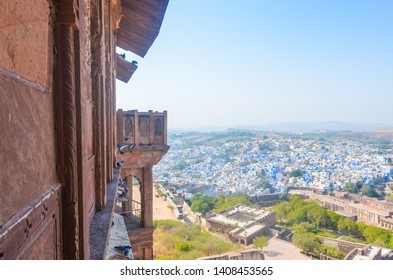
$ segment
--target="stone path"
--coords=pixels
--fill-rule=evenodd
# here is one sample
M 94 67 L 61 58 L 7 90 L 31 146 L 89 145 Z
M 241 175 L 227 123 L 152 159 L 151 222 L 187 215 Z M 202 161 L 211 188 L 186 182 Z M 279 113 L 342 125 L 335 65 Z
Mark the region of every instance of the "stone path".
M 176 217 L 172 210 L 167 207 L 171 204 L 169 202 L 165 200 L 161 197 L 156 197 L 157 193 L 154 187 L 153 204 L 153 220 L 168 219 L 172 219 L 176 220 Z
M 263 248 L 263 252 L 266 260 L 311 260 L 311 258 L 301 253 L 300 254 L 300 249 L 299 249 L 292 244 L 281 240 L 280 239 L 272 238 L 273 239 L 269 239 L 269 243 L 267 247 Z

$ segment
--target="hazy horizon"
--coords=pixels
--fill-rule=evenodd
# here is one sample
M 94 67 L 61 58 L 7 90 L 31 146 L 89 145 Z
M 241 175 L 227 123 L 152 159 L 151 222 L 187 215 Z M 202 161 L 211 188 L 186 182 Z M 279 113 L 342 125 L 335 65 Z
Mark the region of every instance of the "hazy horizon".
M 291 1 L 233 1 L 196 1 L 170 0 L 160 33 L 157 39 L 144 59 L 127 53 L 127 60 L 138 60 L 139 67 L 128 84 L 117 81 L 117 108 L 130 109 L 168 111 L 168 125 L 170 129 L 184 128 L 260 126 L 265 124 L 325 122 L 334 121 L 352 124 L 392 124 L 393 84 L 393 1 L 313 1 L 309 0 Z
M 323 131 L 341 131 L 348 130 L 356 132 L 371 132 L 377 129 L 382 128 L 388 128 L 393 129 L 393 124 L 367 123 L 359 123 L 355 124 L 351 123 L 347 123 L 336 121 L 329 121 L 325 122 L 294 122 L 272 123 L 267 123 L 253 126 L 249 125 L 231 126 L 232 125 L 224 126 L 211 126 L 177 127 L 172 127 L 168 130 L 171 132 L 175 131 L 181 131 L 188 132 L 192 131 L 211 132 L 216 132 L 230 130 L 232 129 L 237 130 L 250 130 L 263 131 L 300 132 Z

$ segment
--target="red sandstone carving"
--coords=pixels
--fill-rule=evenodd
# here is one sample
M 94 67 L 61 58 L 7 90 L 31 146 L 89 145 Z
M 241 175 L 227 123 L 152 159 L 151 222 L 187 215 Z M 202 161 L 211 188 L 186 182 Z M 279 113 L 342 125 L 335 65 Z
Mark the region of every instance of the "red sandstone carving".
M 88 259 L 90 255 L 90 224 L 97 211 L 102 211 L 107 201 L 107 183 L 113 180 L 114 155 L 116 148 L 115 82 L 116 76 L 116 30 L 120 28 L 130 37 L 120 37 L 124 44 L 131 40 L 130 46 L 140 41 L 144 43 L 140 49 L 145 54 L 157 35 L 168 1 L 141 0 L 131 5 L 129 0 L 93 1 L 61 0 L 37 0 L 25 1 L 3 0 L 5 4 L 0 6 L 0 12 L 6 25 L 0 25 L 0 45 L 5 54 L 0 57 L 0 100 L 3 110 L 0 116 L 0 126 L 3 136 L 0 140 L 2 161 L 7 162 L 1 171 L 0 222 L 0 259 Z M 143 185 L 150 185 L 151 167 L 165 153 L 166 131 L 164 126 L 162 137 L 157 129 L 157 139 L 150 138 L 145 141 L 154 142 L 162 138 L 161 148 L 148 149 L 144 147 L 136 149 L 136 160 L 129 156 L 126 160 L 144 170 Z M 147 208 L 151 207 L 151 201 L 145 198 L 144 224 L 151 225 Z M 132 19 L 134 27 L 130 28 L 122 25 L 121 20 L 128 20 L 137 10 L 139 17 Z M 149 14 L 155 18 L 155 23 L 142 30 L 143 23 Z M 150 117 L 149 124 L 151 137 L 152 121 Z M 150 197 L 149 189 L 143 192 Z M 154 155 L 149 160 L 148 154 Z M 124 5 L 128 7 L 121 12 Z M 104 236 L 102 242 L 107 242 Z
M 119 110 L 117 114 L 117 137 L 120 145 L 126 145 L 126 149 L 123 150 L 121 155 L 119 149 L 117 157 L 124 162 L 121 172 L 121 177 L 127 182 L 128 190 L 128 200 L 123 201 L 123 210 L 132 213 L 132 215 L 125 215 L 126 225 L 131 243 L 133 247 L 134 257 L 142 259 L 153 259 L 153 187 L 152 166 L 158 163 L 170 148 L 166 144 L 166 139 L 164 130 L 166 135 L 166 112 L 161 113 L 149 111 L 148 113 L 140 113 L 136 110 L 126 111 Z M 132 224 L 129 220 L 135 218 L 135 203 L 133 191 L 131 177 L 135 176 L 138 180 L 140 185 L 140 200 L 141 214 L 139 227 Z

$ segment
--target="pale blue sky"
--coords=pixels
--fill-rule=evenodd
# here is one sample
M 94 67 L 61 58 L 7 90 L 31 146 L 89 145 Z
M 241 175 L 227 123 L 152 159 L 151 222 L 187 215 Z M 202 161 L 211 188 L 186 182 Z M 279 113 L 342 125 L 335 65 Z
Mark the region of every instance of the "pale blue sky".
M 127 56 L 138 61 L 140 66 L 127 85 L 117 81 L 117 107 L 125 109 L 168 111 L 170 128 L 187 128 L 221 126 L 229 127 L 289 122 L 339 121 L 353 123 L 393 123 L 393 1 L 371 0 L 241 0 L 170 0 L 160 33 L 145 58 Z

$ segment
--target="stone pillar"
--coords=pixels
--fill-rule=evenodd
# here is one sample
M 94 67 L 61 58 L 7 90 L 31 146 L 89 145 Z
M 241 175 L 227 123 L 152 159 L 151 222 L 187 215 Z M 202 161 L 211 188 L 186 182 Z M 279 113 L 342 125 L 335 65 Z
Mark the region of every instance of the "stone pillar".
M 135 145 L 139 145 L 140 144 L 139 131 L 139 117 L 138 112 L 136 109 L 134 112 L 134 143 Z
M 155 126 L 154 119 L 154 115 L 152 110 L 150 110 L 148 111 L 149 115 L 149 144 L 155 143 L 154 142 L 154 132 L 155 132 L 154 130 Z
M 95 191 L 96 195 L 95 200 L 96 210 L 100 211 L 105 207 L 106 199 L 106 170 L 106 137 L 106 128 L 105 124 L 106 114 L 104 101 L 105 79 L 104 80 L 105 70 L 104 56 L 105 50 L 103 20 L 102 12 L 103 6 L 102 0 L 99 0 L 96 5 L 91 5 L 91 34 L 97 34 L 92 38 L 91 45 L 92 61 L 91 70 L 92 86 L 94 107 L 93 108 L 93 125 L 94 143 L 95 165 Z
M 113 19 L 112 16 L 112 9 L 113 7 L 111 3 L 113 1 L 104 1 L 104 8 L 103 12 L 104 16 L 107 20 L 104 22 L 105 40 L 106 44 L 105 45 L 106 52 L 105 53 L 105 82 L 104 99 L 105 109 L 104 109 L 106 113 L 105 118 L 105 125 L 106 129 L 105 133 L 106 143 L 106 170 L 107 182 L 111 182 L 113 177 L 113 146 L 114 148 L 113 138 L 114 128 L 110 126 L 114 123 L 113 119 L 115 117 L 111 114 L 114 114 L 112 107 L 114 102 L 112 96 L 114 90 L 115 90 L 113 77 L 114 67 L 113 63 L 114 47 L 114 28 L 115 28 L 112 24 Z
M 128 201 L 124 202 L 123 205 L 123 211 L 128 213 L 125 214 L 129 217 L 133 214 L 131 213 L 132 209 L 132 202 L 133 196 L 132 194 L 133 190 L 132 186 L 133 182 L 133 177 L 134 176 L 130 175 L 125 178 L 128 190 L 127 197 Z
M 164 125 L 163 133 L 164 141 L 164 145 L 167 145 L 167 111 L 164 111 L 164 121 L 163 119 Z
M 153 252 L 152 247 L 145 247 L 144 250 L 144 254 L 145 260 L 153 260 Z
M 113 163 L 112 140 L 112 132 L 111 123 L 112 125 L 111 106 L 112 101 L 111 98 L 111 88 L 107 88 L 105 94 L 106 126 L 106 140 L 107 146 L 106 153 L 107 177 L 107 181 L 108 183 L 112 181 L 113 171 L 113 167 L 114 161 Z
M 74 1 L 60 1 L 59 6 L 59 10 L 55 27 L 55 47 L 57 51 L 55 59 L 54 94 L 56 117 L 57 158 L 57 170 L 60 182 L 63 186 L 63 199 L 62 214 L 64 254 L 64 259 L 78 259 L 82 257 L 79 246 L 79 238 L 80 232 L 78 206 L 78 176 L 77 167 L 78 163 L 77 158 L 77 112 L 76 103 L 77 96 L 76 79 L 79 79 L 79 73 L 76 64 L 79 41 L 76 25 L 76 12 L 74 9 Z
M 142 197 L 143 219 L 143 225 L 146 229 L 153 226 L 153 211 L 152 213 L 153 205 L 153 196 L 152 167 L 144 167 L 143 170 L 143 188 Z
M 117 112 L 117 125 L 116 123 L 117 129 L 117 138 L 115 143 L 116 145 L 124 142 L 122 137 L 125 136 L 124 127 L 124 114 L 122 109 L 119 109 Z
M 111 129 L 109 137 L 108 145 L 110 153 L 110 160 L 113 164 L 114 160 L 114 148 L 116 145 L 116 136 L 117 132 L 116 119 L 116 43 L 117 39 L 116 30 L 117 29 L 116 25 L 111 25 L 110 42 L 110 50 L 109 50 L 111 70 L 110 73 L 111 86 L 110 97 L 110 125 Z M 113 165 L 112 163 L 110 173 L 110 182 L 113 178 Z M 116 12 L 110 15 L 116 19 Z M 119 1 L 119 5 L 121 5 L 121 1 Z

